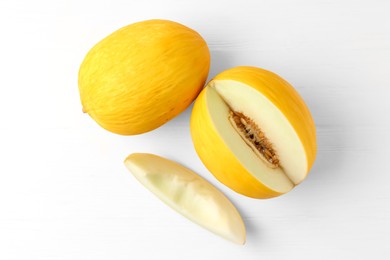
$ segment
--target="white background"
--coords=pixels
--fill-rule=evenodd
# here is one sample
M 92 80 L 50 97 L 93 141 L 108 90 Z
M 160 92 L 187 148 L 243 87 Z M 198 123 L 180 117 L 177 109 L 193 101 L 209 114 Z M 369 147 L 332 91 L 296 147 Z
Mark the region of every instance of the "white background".
M 0 0 L 0 7 L 0 175 L 0 259 L 73 259 L 309 259 L 390 259 L 390 173 L 389 169 L 390 125 L 390 2 L 385 0 L 261 1 L 173 1 L 80 1 L 14 1 Z M 112 134 L 102 129 L 89 117 L 81 112 L 77 83 L 78 68 L 87 51 L 98 41 L 116 29 L 133 22 L 153 18 L 163 18 L 178 21 L 200 32 L 208 43 L 212 54 L 210 78 L 225 69 L 239 65 L 253 65 L 274 71 L 293 84 L 308 104 L 317 125 L 318 157 L 308 179 L 287 195 L 269 200 L 255 200 L 236 194 L 216 181 L 201 163 L 192 146 L 189 131 L 190 109 L 159 129 L 144 135 L 129 137 Z M 222 190 L 240 210 L 247 226 L 247 242 L 245 246 L 234 245 L 195 225 L 160 202 L 128 173 L 123 164 L 124 157 L 133 152 L 151 152 L 176 160 L 197 172 Z

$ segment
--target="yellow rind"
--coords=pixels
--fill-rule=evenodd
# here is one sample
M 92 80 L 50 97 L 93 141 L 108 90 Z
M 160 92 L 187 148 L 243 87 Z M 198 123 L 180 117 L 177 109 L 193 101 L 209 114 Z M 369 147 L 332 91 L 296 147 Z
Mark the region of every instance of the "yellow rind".
M 83 110 L 87 113 L 101 126 L 107 130 L 118 134 L 127 135 L 139 134 L 150 131 L 162 125 L 186 109 L 197 96 L 203 87 L 209 71 L 210 57 L 208 46 L 202 37 L 195 31 L 181 24 L 166 20 L 148 20 L 126 26 L 116 31 L 99 42 L 89 51 L 80 67 L 78 84 Z
M 295 89 L 286 81 L 275 73 L 259 68 L 247 66 L 240 66 L 225 71 L 216 76 L 213 80 L 234 80 L 245 84 L 255 89 L 261 93 L 267 98 L 281 111 L 292 126 L 297 134 L 303 145 L 306 153 L 307 161 L 307 175 L 314 162 L 316 154 L 316 131 L 314 121 L 309 110 L 303 100 Z
M 211 173 L 221 182 L 235 191 L 246 196 L 256 198 L 269 198 L 278 196 L 283 194 L 266 186 L 257 179 L 249 172 L 244 167 L 227 146 L 217 131 L 210 116 L 206 98 L 208 89 L 219 80 L 231 80 L 243 83 L 258 91 L 273 103 L 284 115 L 294 129 L 304 148 L 307 161 L 307 175 L 314 162 L 316 154 L 316 132 L 314 122 L 310 113 L 303 100 L 292 86 L 286 81 L 277 75 L 269 71 L 254 67 L 243 66 L 230 69 L 221 73 L 214 78 L 200 94 L 196 100 L 191 117 L 191 133 L 194 146 L 201 160 Z
M 261 183 L 246 170 L 226 145 L 217 131 L 210 118 L 206 98 L 207 86 L 197 98 L 191 116 L 191 133 L 195 149 L 204 164 L 208 169 L 219 181 L 239 193 L 249 197 L 258 198 L 269 198 L 281 195 L 280 193 L 270 189 Z

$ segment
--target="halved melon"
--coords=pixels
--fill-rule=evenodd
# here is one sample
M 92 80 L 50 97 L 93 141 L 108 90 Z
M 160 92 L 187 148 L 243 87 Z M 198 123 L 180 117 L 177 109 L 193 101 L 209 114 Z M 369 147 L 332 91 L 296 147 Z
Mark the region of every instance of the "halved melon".
M 125 165 L 142 184 L 169 206 L 189 219 L 216 234 L 235 243 L 241 244 L 245 244 L 245 225 L 239 213 L 232 203 L 217 189 L 211 184 L 197 174 L 177 163 L 161 157 L 151 154 L 146 154 L 136 153 L 128 156 L 125 161 Z
M 315 159 L 316 149 L 315 125 L 310 113 L 303 100 L 290 84 L 274 73 L 254 67 L 237 67 L 221 73 L 214 78 L 201 93 L 195 103 L 191 118 L 191 134 L 196 151 L 205 165 L 215 176 L 218 180 L 237 192 L 250 197 L 259 198 L 268 198 L 278 196 L 287 192 L 305 179 Z

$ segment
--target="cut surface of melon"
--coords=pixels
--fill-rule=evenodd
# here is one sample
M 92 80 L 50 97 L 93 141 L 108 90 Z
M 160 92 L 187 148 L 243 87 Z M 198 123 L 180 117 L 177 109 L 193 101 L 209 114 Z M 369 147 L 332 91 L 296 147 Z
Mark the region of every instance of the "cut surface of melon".
M 238 244 L 245 244 L 245 225 L 239 213 L 232 203 L 217 189 L 211 184 L 197 174 L 177 163 L 153 154 L 148 154 L 136 153 L 128 156 L 125 161 L 125 165 L 134 176 L 148 189 L 169 206 L 189 219 L 216 234 Z
M 314 162 L 316 154 L 316 131 L 314 121 L 308 108 L 299 93 L 286 81 L 275 73 L 259 68 L 248 66 L 239 66 L 224 71 L 214 77 L 202 91 L 196 100 L 191 116 L 191 135 L 195 150 L 206 167 L 218 180 L 233 190 L 248 197 L 265 199 L 279 196 L 288 192 L 305 179 Z
M 266 186 L 271 189 L 281 193 L 286 193 L 305 178 L 307 173 L 307 160 L 305 154 L 304 148 L 298 136 L 283 113 L 261 93 L 250 86 L 240 82 L 232 80 L 213 80 L 205 91 L 207 106 L 214 127 L 230 150 L 246 169 L 257 179 Z M 253 121 L 269 141 L 274 149 L 279 161 L 278 167 L 272 167 L 259 158 L 251 147 L 247 144 L 229 119 L 229 114 L 231 111 L 242 114 Z

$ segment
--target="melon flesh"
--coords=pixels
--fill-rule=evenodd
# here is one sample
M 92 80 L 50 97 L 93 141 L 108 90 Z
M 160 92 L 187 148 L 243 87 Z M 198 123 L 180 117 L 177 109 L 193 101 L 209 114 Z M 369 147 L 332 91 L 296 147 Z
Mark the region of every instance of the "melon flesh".
M 283 113 L 268 99 L 260 92 L 250 86 L 240 82 L 232 80 L 213 80 L 206 89 L 206 97 L 207 107 L 214 127 L 231 151 L 249 173 L 266 186 L 272 190 L 282 193 L 286 193 L 303 180 L 307 174 L 307 159 L 304 147 L 293 127 Z M 274 168 L 270 167 L 253 152 L 252 148 L 248 146 L 229 120 L 229 112 L 231 110 L 245 115 L 254 121 L 271 143 L 279 159 L 280 167 Z
M 245 244 L 245 225 L 239 213 L 232 203 L 217 189 L 211 184 L 195 173 L 179 164 L 161 157 L 151 154 L 146 154 L 136 153 L 127 157 L 125 161 L 125 165 L 134 176 L 148 189 L 169 206 L 189 219 L 216 234 L 226 239 L 238 244 Z

